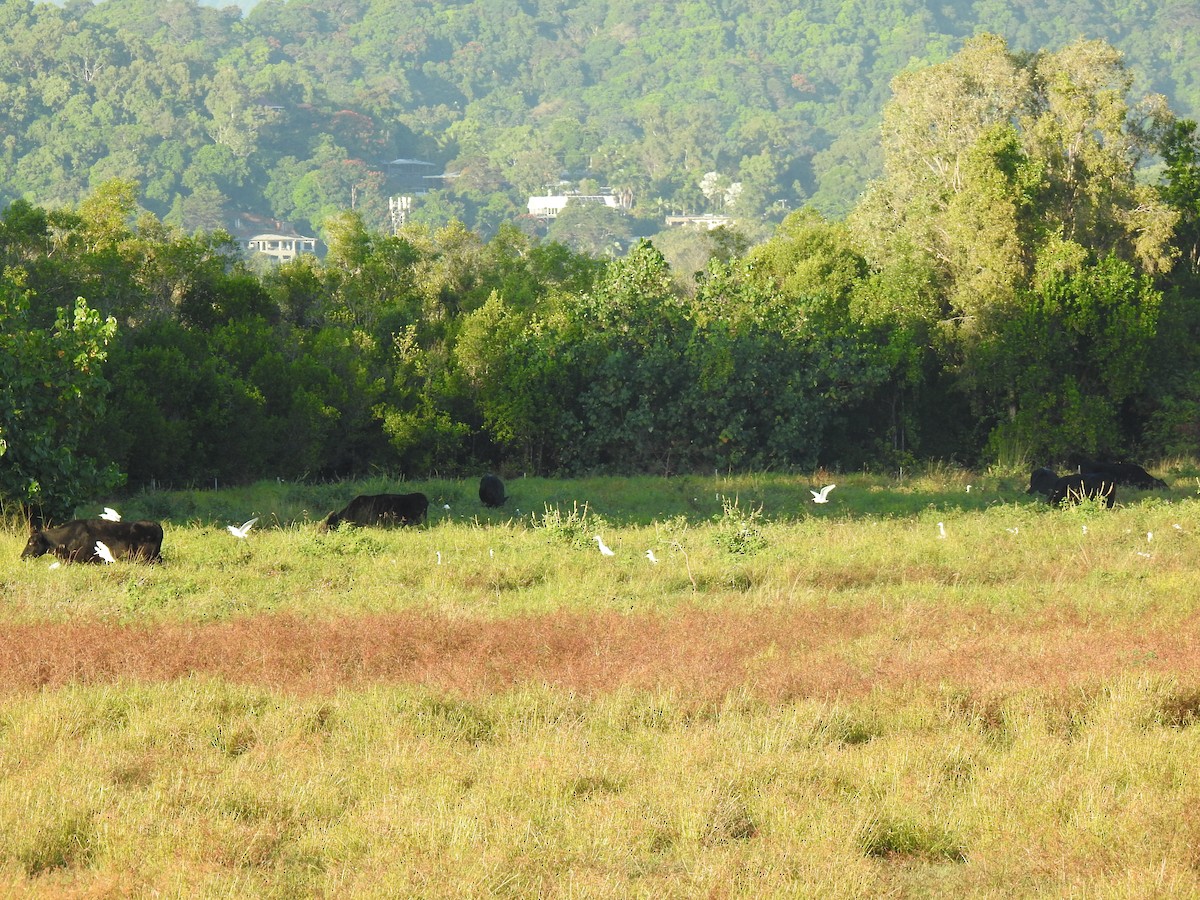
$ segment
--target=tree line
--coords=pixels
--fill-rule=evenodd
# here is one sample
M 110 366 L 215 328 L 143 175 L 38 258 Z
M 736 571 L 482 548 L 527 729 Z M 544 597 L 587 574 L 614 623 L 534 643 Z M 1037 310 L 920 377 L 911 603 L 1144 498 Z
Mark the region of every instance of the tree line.
M 60 518 L 77 502 L 120 487 L 357 475 L 381 469 L 413 477 L 491 469 L 542 474 L 669 473 L 726 469 L 892 466 L 932 458 L 968 463 L 1061 460 L 1066 454 L 1159 456 L 1200 452 L 1200 266 L 1200 148 L 1194 123 L 1176 118 L 1159 97 L 1131 98 L 1132 76 L 1111 45 L 1084 41 L 1038 54 L 1015 53 L 997 36 L 981 35 L 944 62 L 897 77 L 882 122 L 883 172 L 844 220 L 797 210 L 757 244 L 725 229 L 706 234 L 707 257 L 694 272 L 674 268 L 652 241 L 642 240 L 621 258 L 599 258 L 505 225 L 488 238 L 458 222 L 381 232 L 351 209 L 327 218 L 328 253 L 257 271 L 221 231 L 187 234 L 141 207 L 138 183 L 107 181 L 77 205 L 49 208 L 18 199 L 0 215 L 0 496 Z

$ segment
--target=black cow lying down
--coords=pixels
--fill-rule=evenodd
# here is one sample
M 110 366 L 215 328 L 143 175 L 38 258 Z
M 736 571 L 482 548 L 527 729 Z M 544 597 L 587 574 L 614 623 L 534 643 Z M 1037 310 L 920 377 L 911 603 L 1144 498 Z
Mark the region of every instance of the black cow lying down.
M 1051 505 L 1060 506 L 1066 503 L 1077 503 L 1083 499 L 1102 498 L 1109 509 L 1113 506 L 1115 498 L 1115 486 L 1112 481 L 1099 475 L 1085 474 L 1072 474 L 1060 477 L 1051 468 L 1043 467 L 1031 472 L 1030 486 L 1026 493 L 1043 493 Z
M 416 492 L 404 494 L 359 495 L 352 499 L 344 509 L 329 514 L 321 524 L 322 531 L 334 528 L 343 523 L 362 526 L 377 525 L 417 525 L 427 517 L 428 499 L 423 493 Z
M 1119 462 L 1105 462 L 1081 458 L 1078 463 L 1080 473 L 1102 476 L 1115 484 L 1130 486 L 1143 489 L 1168 488 L 1163 480 L 1153 477 L 1141 465 Z
M 110 550 L 114 558 L 153 562 L 161 561 L 163 530 L 159 523 L 150 521 L 116 522 L 99 519 L 73 520 L 60 526 L 43 529 L 32 528 L 30 537 L 22 553 L 22 558 L 34 558 L 49 552 L 66 561 L 98 563 L 102 561 L 95 549 L 97 541 L 103 542 Z

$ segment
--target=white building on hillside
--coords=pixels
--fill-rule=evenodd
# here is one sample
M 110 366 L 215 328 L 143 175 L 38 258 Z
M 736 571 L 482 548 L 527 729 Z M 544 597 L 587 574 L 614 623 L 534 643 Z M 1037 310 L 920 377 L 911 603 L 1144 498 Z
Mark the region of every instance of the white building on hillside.
M 280 262 L 287 262 L 295 259 L 301 254 L 316 254 L 316 238 L 292 234 L 282 234 L 265 233 L 254 235 L 245 241 L 247 252 L 264 254 Z
M 709 214 L 701 215 L 686 215 L 666 216 L 664 221 L 667 226 L 676 227 L 691 227 L 703 230 L 712 230 L 719 227 L 726 227 L 734 225 L 734 219 L 729 216 Z
M 632 197 L 628 193 L 619 195 L 608 191 L 597 194 L 568 193 L 555 195 L 531 196 L 527 205 L 530 215 L 538 218 L 550 220 L 555 219 L 568 204 L 591 204 L 602 205 L 617 209 L 629 209 L 632 204 Z

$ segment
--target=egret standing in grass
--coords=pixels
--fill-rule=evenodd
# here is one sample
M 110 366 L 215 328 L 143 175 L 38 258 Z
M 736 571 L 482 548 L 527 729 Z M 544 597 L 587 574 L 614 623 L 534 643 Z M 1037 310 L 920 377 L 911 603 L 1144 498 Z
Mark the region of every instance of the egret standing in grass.
M 653 564 L 658 564 L 659 560 L 654 553 L 653 549 L 648 549 L 645 554 L 647 559 Z
M 937 523 L 939 531 L 939 538 L 945 539 L 946 535 L 946 531 L 943 522 L 940 521 Z
M 117 522 L 121 522 L 121 515 L 116 511 L 110 507 L 105 507 L 99 518 L 110 521 Z
M 828 502 L 828 496 L 830 491 L 837 486 L 834 484 L 829 484 L 817 491 L 810 489 L 814 503 L 823 504 Z
M 596 535 L 592 538 L 597 542 L 601 554 L 605 556 L 614 556 L 615 552 L 604 543 L 600 535 Z
M 229 533 L 239 539 L 245 539 L 251 529 L 259 519 L 255 517 L 243 523 L 241 527 L 230 525 L 226 527 Z
M 104 563 L 109 564 L 114 563 L 115 559 L 109 547 L 103 541 L 96 541 L 94 549 L 95 553 Z

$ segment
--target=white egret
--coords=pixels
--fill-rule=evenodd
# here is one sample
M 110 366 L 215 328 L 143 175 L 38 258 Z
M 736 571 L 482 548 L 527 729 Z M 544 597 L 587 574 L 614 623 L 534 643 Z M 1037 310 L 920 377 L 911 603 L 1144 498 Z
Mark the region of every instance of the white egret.
M 229 533 L 239 539 L 245 539 L 250 530 L 258 520 L 258 516 L 245 522 L 241 527 L 230 525 L 226 527 Z
M 834 484 L 830 484 L 825 486 L 818 491 L 809 490 L 813 497 L 813 503 L 828 503 L 828 496 L 830 491 L 837 486 Z
M 117 522 L 121 521 L 121 515 L 116 511 L 110 507 L 105 507 L 99 518 L 110 521 Z
M 96 541 L 94 549 L 95 553 L 105 564 L 110 564 L 116 561 L 109 547 L 103 541 Z
M 658 564 L 659 560 L 654 553 L 653 549 L 648 549 L 645 554 L 647 559 L 653 564 Z
M 615 552 L 604 543 L 600 535 L 596 535 L 592 538 L 597 542 L 601 554 L 605 556 L 614 556 Z
M 943 522 L 940 521 L 937 523 L 939 531 L 939 537 L 944 539 L 946 536 L 946 531 Z

